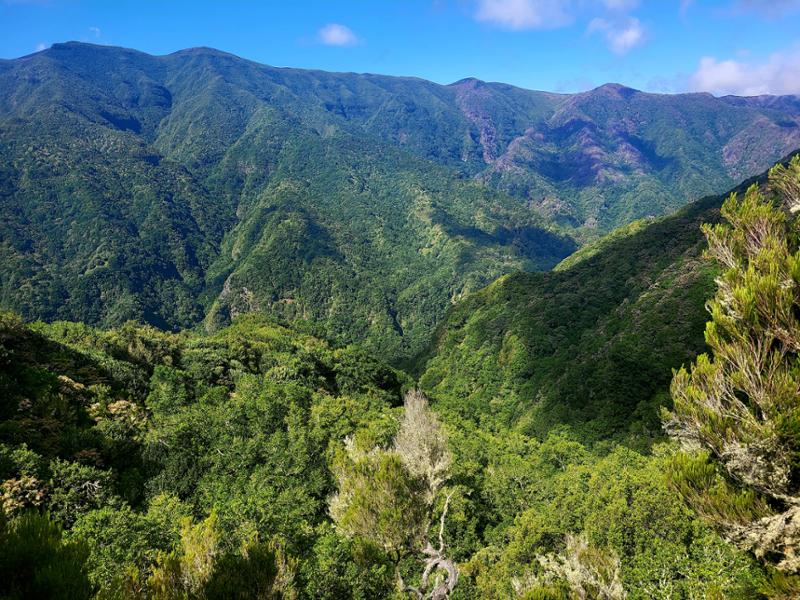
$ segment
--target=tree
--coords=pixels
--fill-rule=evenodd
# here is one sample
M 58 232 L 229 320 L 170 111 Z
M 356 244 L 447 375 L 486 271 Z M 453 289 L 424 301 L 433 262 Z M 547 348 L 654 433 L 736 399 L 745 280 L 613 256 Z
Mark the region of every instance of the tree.
M 227 553 L 217 560 L 213 573 L 204 587 L 202 596 L 207 600 L 232 600 L 236 599 L 247 600 L 269 600 L 282 597 L 279 587 L 280 577 L 279 563 L 277 553 L 269 544 L 255 543 L 244 547 L 240 553 Z
M 214 573 L 215 561 L 218 550 L 220 534 L 216 526 L 217 514 L 213 513 L 201 523 L 194 525 L 189 517 L 182 522 L 181 547 L 169 553 L 160 554 L 152 573 L 148 579 L 148 586 L 153 598 L 168 600 L 197 596 Z
M 195 525 L 189 516 L 182 519 L 179 545 L 168 552 L 157 552 L 154 564 L 142 568 L 135 564 L 129 564 L 102 589 L 98 598 L 112 600 L 198 600 L 237 599 L 272 600 L 276 598 L 294 598 L 292 583 L 296 564 L 275 544 L 259 542 L 255 536 L 236 551 L 222 552 L 221 534 L 216 513 L 212 512 L 205 520 Z
M 12 599 L 32 598 L 75 599 L 92 597 L 93 590 L 88 578 L 86 564 L 88 549 L 80 542 L 63 540 L 61 527 L 49 519 L 49 515 L 28 510 L 9 522 L 0 510 L 0 597 Z
M 427 487 L 428 501 L 432 502 L 436 494 L 447 479 L 452 457 L 448 449 L 446 437 L 436 416 L 430 411 L 427 398 L 420 390 L 413 390 L 406 393 L 404 400 L 404 414 L 401 427 L 394 441 L 394 450 L 400 457 L 404 465 L 414 476 L 423 478 Z
M 444 530 L 452 492 L 445 495 L 439 519 L 436 545 L 430 541 L 429 532 L 437 497 L 448 477 L 448 470 L 452 461 L 445 434 L 435 414 L 430 411 L 427 398 L 416 389 L 405 394 L 404 417 L 391 449 L 375 448 L 365 452 L 358 449 L 352 439 L 347 440 L 345 452 L 340 455 L 334 468 L 339 491 L 330 499 L 330 513 L 338 528 L 345 535 L 362 537 L 378 545 L 394 559 L 399 589 L 418 598 L 445 599 L 453 591 L 458 579 L 458 570 L 453 560 L 447 557 Z M 417 587 L 407 584 L 401 575 L 400 562 L 409 556 L 421 557 L 424 565 Z
M 579 600 L 591 599 L 604 600 L 624 600 L 627 596 L 620 577 L 620 560 L 614 551 L 608 548 L 600 549 L 590 546 L 585 537 L 567 535 L 565 539 L 565 550 L 563 554 L 557 555 L 550 554 L 536 556 L 542 573 L 528 579 L 516 579 L 513 585 L 518 596 L 535 598 L 538 591 L 539 597 L 560 596 L 557 591 L 565 586 L 569 591 L 569 597 Z
M 352 441 L 348 440 L 346 454 L 338 459 L 335 471 L 339 491 L 330 500 L 330 513 L 340 531 L 350 537 L 356 536 L 366 538 L 378 545 L 398 562 L 407 554 L 422 544 L 426 531 L 426 517 L 425 488 L 422 481 L 409 473 L 396 453 L 377 449 L 369 452 L 359 452 Z
M 800 381 L 800 237 L 794 212 L 800 205 L 800 157 L 795 157 L 789 165 L 772 169 L 766 190 L 753 184 L 741 199 L 734 193 L 723 204 L 722 213 L 728 223 L 704 226 L 709 256 L 719 263 L 724 270 L 717 280 L 717 293 L 707 304 L 711 317 L 704 334 L 712 355 L 700 355 L 690 370 L 679 369 L 672 381 L 673 412 L 664 412 L 666 431 L 691 453 L 675 460 L 670 476 L 674 485 L 701 514 L 712 521 L 728 540 L 749 551 L 784 575 L 800 574 Z

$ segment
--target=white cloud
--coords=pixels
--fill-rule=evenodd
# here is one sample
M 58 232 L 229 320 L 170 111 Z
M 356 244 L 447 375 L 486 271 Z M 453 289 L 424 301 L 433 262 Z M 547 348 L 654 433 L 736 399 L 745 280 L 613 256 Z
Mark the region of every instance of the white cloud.
M 572 2 L 568 0 L 478 0 L 478 6 L 475 18 L 479 21 L 490 23 L 512 30 L 555 28 L 565 26 L 572 22 L 573 16 L 570 10 Z
M 630 17 L 614 21 L 611 21 L 599 17 L 592 20 L 589 24 L 587 31 L 589 33 L 603 32 L 610 50 L 619 55 L 625 54 L 635 47 L 643 43 L 646 38 L 646 30 L 638 18 Z
M 318 39 L 322 44 L 334 46 L 351 46 L 357 44 L 359 40 L 353 31 L 346 26 L 340 24 L 332 23 L 326 25 L 319 30 L 318 35 Z
M 100 38 L 101 36 L 101 29 L 98 27 L 89 27 L 90 34 L 91 32 L 95 38 Z
M 644 29 L 638 20 L 626 15 L 639 6 L 641 0 L 477 0 L 476 20 L 512 30 L 543 29 L 553 29 L 569 25 L 586 13 L 600 15 L 593 20 L 593 30 L 604 29 L 609 39 L 609 45 L 619 53 L 623 53 L 644 40 Z
M 48 45 L 42 42 L 39 42 L 35 47 L 35 51 L 38 52 L 45 50 L 49 47 Z
M 713 57 L 703 57 L 696 72 L 691 77 L 689 83 L 691 89 L 697 91 L 705 91 L 720 95 L 729 94 L 747 96 L 767 94 L 800 94 L 800 44 L 787 51 L 775 53 L 762 63 L 731 60 L 718 60 Z

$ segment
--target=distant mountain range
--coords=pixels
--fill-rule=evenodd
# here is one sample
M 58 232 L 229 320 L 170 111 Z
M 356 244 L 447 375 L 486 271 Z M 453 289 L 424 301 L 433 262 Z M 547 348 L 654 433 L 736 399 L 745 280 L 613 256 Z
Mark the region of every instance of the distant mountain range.
M 655 95 L 611 84 L 582 94 L 560 95 L 469 79 L 444 86 L 418 79 L 273 68 L 204 47 L 158 57 L 125 49 L 66 42 L 34 55 L 0 62 L 0 306 L 17 310 L 29 318 L 79 320 L 110 327 L 131 318 L 171 329 L 203 324 L 212 330 L 242 312 L 257 311 L 318 322 L 326 335 L 359 340 L 396 362 L 420 352 L 453 301 L 509 272 L 548 270 L 582 244 L 641 217 L 663 215 L 700 196 L 723 191 L 800 146 L 800 97 L 716 98 L 707 94 Z

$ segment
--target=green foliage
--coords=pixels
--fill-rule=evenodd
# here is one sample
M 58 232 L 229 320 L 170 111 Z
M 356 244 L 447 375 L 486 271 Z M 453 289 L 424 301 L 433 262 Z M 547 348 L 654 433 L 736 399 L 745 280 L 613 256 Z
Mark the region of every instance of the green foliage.
M 125 505 L 119 508 L 105 507 L 89 512 L 78 519 L 69 532 L 69 538 L 84 541 L 91 550 L 87 564 L 92 582 L 99 587 L 108 587 L 114 582 L 121 580 L 126 572 L 131 571 L 148 573 L 150 565 L 154 563 L 159 552 L 168 553 L 179 543 L 179 524 L 189 516 L 185 507 L 173 498 L 162 496 L 153 499 L 146 512 L 136 511 Z
M 276 583 L 279 573 L 277 562 L 278 558 L 274 550 L 265 544 L 255 544 L 245 548 L 241 554 L 225 554 L 217 560 L 212 575 L 204 585 L 202 593 L 207 600 L 267 600 L 281 597 L 278 592 Z
M 800 245 L 797 220 L 790 215 L 800 206 L 800 157 L 796 157 L 786 166 L 781 165 L 770 172 L 769 187 L 775 195 L 768 195 L 755 184 L 741 197 L 732 193 L 721 209 L 727 223 L 704 227 L 710 254 L 723 268 L 714 298 L 707 303 L 711 318 L 706 327 L 706 340 L 712 355 L 701 354 L 688 372 L 684 367 L 675 372 L 672 384 L 674 411 L 664 413 L 666 430 L 690 451 L 705 451 L 698 457 L 687 458 L 674 466 L 677 489 L 734 542 L 787 574 L 800 574 L 800 563 L 795 550 L 800 540 L 800 404 L 797 391 L 800 386 Z
M 213 335 L 165 334 L 151 328 L 126 325 L 119 330 L 101 331 L 69 323 L 23 326 L 19 320 L 4 316 L 0 339 L 15 359 L 4 363 L 0 378 L 9 383 L 7 400 L 24 410 L 9 410 L 0 430 L 0 490 L 5 511 L 22 516 L 27 508 L 48 510 L 66 531 L 67 546 L 85 548 L 83 573 L 104 598 L 168 597 L 271 597 L 279 593 L 312 595 L 311 590 L 350 590 L 367 598 L 395 583 L 382 551 L 360 548 L 327 529 L 327 497 L 335 490 L 329 459 L 343 438 L 355 434 L 373 440 L 384 438 L 398 427 L 392 411 L 409 379 L 355 347 L 335 348 L 316 338 L 288 330 L 262 318 L 248 317 Z M 334 570 L 320 540 L 327 535 L 328 549 L 341 545 L 356 559 L 353 567 Z M 45 429 L 29 414 L 56 402 L 63 420 Z M 245 581 L 236 574 L 241 571 L 253 572 Z
M 422 545 L 423 538 L 427 531 L 427 507 L 423 499 L 425 490 L 424 482 L 407 471 L 398 453 L 377 451 L 354 457 L 344 453 L 337 459 L 336 468 L 339 491 L 331 502 L 331 514 L 338 527 L 349 536 L 357 536 L 371 540 L 392 556 L 399 557 L 412 551 Z
M 66 525 L 72 525 L 77 518 L 90 510 L 106 506 L 112 506 L 118 501 L 115 497 L 111 473 L 97 468 L 57 459 L 50 462 L 49 469 L 51 478 L 50 483 L 50 491 L 47 504 L 53 518 Z
M 309 560 L 303 562 L 299 575 L 303 580 L 307 595 L 311 598 L 351 598 L 363 600 L 390 597 L 395 587 L 395 578 L 393 566 L 388 556 L 376 546 L 363 539 L 343 537 L 335 533 L 330 525 L 323 525 Z
M 769 505 L 762 496 L 751 489 L 741 489 L 734 486 L 719 472 L 718 466 L 711 461 L 708 453 L 701 452 L 693 455 L 682 453 L 675 456 L 671 462 L 667 473 L 670 484 L 699 513 L 713 522 L 746 524 L 772 514 Z
M 793 596 L 797 578 L 763 567 L 700 520 L 680 496 L 699 498 L 697 513 L 745 523 L 776 516 L 777 503 L 762 490 L 742 491 L 713 455 L 685 456 L 659 441 L 657 410 L 664 402 L 670 370 L 701 350 L 702 303 L 714 272 L 700 261 L 699 221 L 716 219 L 718 199 L 708 199 L 675 216 L 609 239 L 553 274 L 509 276 L 453 307 L 428 358 L 421 383 L 432 392 L 434 413 L 409 376 L 389 367 L 356 345 L 335 345 L 256 315 L 239 316 L 230 326 L 211 333 L 168 333 L 130 323 L 107 331 L 67 322 L 26 325 L 12 315 L 0 313 L 0 494 L 8 517 L 3 536 L 17 527 L 43 528 L 35 552 L 54 557 L 60 573 L 73 572 L 76 597 L 96 590 L 100 598 L 219 598 L 228 597 L 367 598 L 397 597 L 399 588 L 439 589 L 454 600 L 519 597 L 566 598 L 583 590 L 625 590 L 630 598 Z M 791 442 L 791 419 L 775 430 Z M 55 525 L 30 510 L 51 512 Z
M 196 597 L 211 579 L 215 569 L 215 561 L 218 549 L 220 535 L 217 529 L 217 515 L 213 513 L 201 523 L 194 525 L 189 517 L 181 523 L 181 540 L 179 548 L 169 553 L 162 553 L 157 556 L 156 563 L 147 581 L 148 594 L 158 600 L 169 600 Z
M 0 81 L 0 307 L 15 309 L 29 319 L 67 319 L 116 328 L 130 319 L 168 329 L 229 324 L 235 315 L 255 311 L 290 320 L 313 320 L 326 336 L 361 342 L 399 365 L 423 349 L 452 302 L 509 272 L 549 269 L 577 248 L 574 238 L 588 241 L 632 221 L 665 214 L 704 194 L 718 193 L 740 178 L 751 176 L 794 148 L 797 131 L 784 125 L 800 113 L 797 100 L 720 99 L 705 95 L 660 96 L 611 85 L 578 95 L 548 94 L 470 79 L 444 86 L 416 79 L 271 68 L 210 49 L 193 49 L 157 57 L 126 49 L 69 43 L 3 64 Z
M 566 534 L 585 535 L 592 547 L 612 549 L 620 558 L 620 580 L 633 597 L 648 597 L 649 591 L 670 589 L 678 598 L 689 590 L 721 590 L 729 597 L 747 597 L 763 576 L 749 560 L 692 517 L 663 479 L 672 457 L 648 457 L 629 450 L 585 446 L 564 428 L 540 440 L 480 417 L 465 419 L 445 404 L 438 420 L 427 409 L 399 414 L 397 408 L 411 381 L 354 347 L 334 348 L 317 339 L 250 316 L 211 336 L 161 334 L 145 327 L 107 332 L 61 323 L 28 327 L 18 324 L 3 330 L 4 347 L 13 349 L 18 359 L 4 366 L 3 376 L 22 383 L 15 391 L 35 404 L 50 400 L 54 384 L 25 387 L 28 372 L 47 382 L 70 380 L 59 406 L 73 419 L 66 439 L 63 427 L 29 433 L 29 422 L 18 416 L 3 421 L 16 437 L 6 437 L 0 453 L 4 490 L 22 515 L 25 507 L 54 508 L 67 531 L 65 545 L 85 548 L 83 574 L 104 598 L 141 598 L 158 590 L 166 596 L 244 597 L 279 593 L 304 598 L 387 598 L 396 592 L 397 568 L 410 585 L 417 585 L 421 568 L 414 551 L 398 560 L 395 550 L 437 539 L 439 520 L 446 509 L 443 531 L 447 555 L 457 561 L 460 577 L 451 598 L 504 598 L 513 593 L 515 582 L 538 576 L 537 557 L 562 554 Z M 327 500 L 336 492 L 353 499 L 338 526 L 350 526 L 351 539 L 332 527 Z M 559 597 L 566 583 L 557 581 L 527 592 L 532 597 Z M 344 457 L 341 444 L 348 436 L 359 449 L 390 449 Z M 441 486 L 444 465 L 449 499 L 429 491 Z M 189 565 L 202 566 L 201 575 L 188 576 Z M 206 518 L 214 512 L 217 520 L 212 532 Z M 17 440 L 31 440 L 39 451 Z
M 707 198 L 673 216 L 618 233 L 566 261 L 555 273 L 509 275 L 453 307 L 424 359 L 421 381 L 447 425 L 454 454 L 452 484 L 472 491 L 460 509 L 458 527 L 464 587 L 477 597 L 504 598 L 523 593 L 556 597 L 574 587 L 568 574 L 582 571 L 576 566 L 558 582 L 543 565 L 570 565 L 565 536 L 584 536 L 590 548 L 607 548 L 620 558 L 620 579 L 629 597 L 759 597 L 771 588 L 791 590 L 794 582 L 766 571 L 683 505 L 682 496 L 695 497 L 694 509 L 702 516 L 717 515 L 739 524 L 773 517 L 774 504 L 762 494 L 741 491 L 708 457 L 689 457 L 654 443 L 661 439 L 659 409 L 671 402 L 667 390 L 671 371 L 704 350 L 701 324 L 706 320 L 704 305 L 719 271 L 702 261 L 701 223 L 717 223 L 722 198 Z M 729 434 L 719 421 L 709 424 L 708 434 L 723 437 Z M 792 552 L 788 543 L 779 551 Z
M 564 463 L 554 473 L 545 462 L 533 468 L 534 481 L 528 490 L 530 504 L 519 513 L 510 512 L 501 536 L 471 557 L 464 570 L 466 576 L 474 580 L 479 591 L 476 597 L 495 598 L 511 597 L 518 588 L 530 594 L 545 594 L 540 588 L 548 579 L 546 565 L 552 563 L 554 555 L 570 555 L 564 544 L 565 535 L 583 534 L 592 548 L 608 548 L 619 557 L 620 580 L 630 598 L 681 598 L 720 590 L 726 598 L 753 598 L 761 581 L 759 569 L 743 554 L 738 552 L 692 516 L 661 475 L 670 456 L 648 457 L 619 447 L 604 458 L 588 455 Z
M 582 439 L 597 440 L 615 437 L 644 448 L 662 435 L 657 411 L 669 383 L 671 369 L 692 358 L 704 347 L 701 332 L 705 317 L 704 302 L 713 284 L 714 271 L 700 260 L 702 241 L 699 224 L 718 219 L 719 198 L 709 198 L 627 235 L 614 236 L 602 244 L 602 249 L 549 274 L 511 274 L 454 306 L 438 330 L 435 341 L 424 358 L 420 384 L 436 399 L 438 409 L 456 412 L 463 418 L 498 423 L 542 436 L 554 427 L 570 424 Z
M 549 269 L 576 247 L 574 242 L 518 201 L 488 188 L 463 173 L 464 154 L 477 159 L 471 124 L 456 105 L 454 90 L 420 81 L 276 70 L 213 51 L 186 52 L 158 58 L 126 50 L 60 43 L 31 62 L 14 62 L 0 74 L 0 152 L 0 192 L 5 199 L 0 249 L 0 305 L 43 320 L 69 319 L 116 327 L 131 319 L 171 330 L 200 324 L 215 330 L 243 312 L 263 312 L 288 320 L 316 320 L 327 336 L 360 341 L 396 361 L 417 353 L 452 300 L 512 270 Z M 522 104 L 550 105 L 551 99 L 542 97 Z M 399 95 L 421 108 L 406 111 Z M 347 107 L 357 93 L 365 105 Z M 29 85 L 29 76 L 47 83 Z
M 86 561 L 88 553 L 87 547 L 79 541 L 63 541 L 61 528 L 47 516 L 31 512 L 26 512 L 9 522 L 4 518 L 0 518 L 0 596 L 11 600 L 33 598 L 74 599 L 91 598 L 93 590 L 87 577 Z
M 417 597 L 447 598 L 452 593 L 458 582 L 458 567 L 449 555 L 444 536 L 450 504 L 456 489 L 446 492 L 441 507 L 437 506 L 439 492 L 448 479 L 452 459 L 445 434 L 437 417 L 430 409 L 427 398 L 417 389 L 405 393 L 403 418 L 390 450 L 374 447 L 365 451 L 349 437 L 334 463 L 338 491 L 329 499 L 330 513 L 339 531 L 348 537 L 365 539 L 379 547 L 393 559 L 399 592 L 413 594 Z M 424 561 L 423 573 L 408 585 L 401 571 L 407 570 L 411 557 Z M 438 542 L 433 542 L 430 531 L 435 509 L 438 513 Z

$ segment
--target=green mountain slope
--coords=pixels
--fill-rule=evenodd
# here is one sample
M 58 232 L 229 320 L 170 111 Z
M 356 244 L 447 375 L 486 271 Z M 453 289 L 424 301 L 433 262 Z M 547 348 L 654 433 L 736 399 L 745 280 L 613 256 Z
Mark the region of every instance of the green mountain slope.
M 58 116 L 51 113 L 41 121 L 3 128 L 0 134 L 0 160 L 4 166 L 0 252 L 2 267 L 0 298 L 3 306 L 12 306 L 27 315 L 45 319 L 70 318 L 94 322 L 120 322 L 131 318 L 146 321 L 163 327 L 190 326 L 203 316 L 197 297 L 204 287 L 204 274 L 222 237 L 217 211 L 203 186 L 181 165 L 164 159 L 139 140 L 84 121 L 57 123 Z M 73 133 L 63 131 L 70 125 Z
M 363 340 L 394 359 L 417 352 L 452 299 L 512 270 L 549 269 L 576 246 L 520 204 L 423 157 L 400 148 L 347 122 L 343 98 L 370 98 L 390 85 L 440 88 L 423 82 L 386 80 L 378 85 L 359 77 L 286 71 L 291 85 L 282 82 L 283 73 L 212 50 L 187 51 L 161 59 L 130 51 L 69 44 L 4 65 L 2 107 L 2 150 L 10 171 L 2 177 L 8 217 L 3 221 L 4 263 L 2 304 L 39 319 L 66 318 L 113 326 L 131 318 L 171 328 L 192 326 L 205 318 L 209 327 L 227 323 L 237 313 L 258 310 L 319 321 L 329 335 Z M 445 129 L 448 122 L 433 115 L 423 118 Z M 416 122 L 420 143 L 429 139 Z
M 799 115 L 800 101 L 797 97 L 715 98 L 709 94 L 662 95 L 645 93 L 610 83 L 592 91 L 570 96 L 544 121 L 532 127 L 509 144 L 506 149 L 480 176 L 484 181 L 528 201 L 542 213 L 578 230 L 578 234 L 587 239 L 640 218 L 666 214 L 701 196 L 725 191 L 747 177 L 753 176 L 800 145 Z
M 488 192 L 476 183 L 451 178 L 443 169 L 387 147 L 377 157 L 363 155 L 360 139 L 339 136 L 325 139 L 304 137 L 283 149 L 270 181 L 251 208 L 242 211 L 238 226 L 226 238 L 219 257 L 208 273 L 216 300 L 210 309 L 208 323 L 225 322 L 233 315 L 251 311 L 264 311 L 325 323 L 328 335 L 342 334 L 373 341 L 375 349 L 405 356 L 418 352 L 447 307 L 461 295 L 481 288 L 506 271 L 548 269 L 574 249 L 572 241 L 544 230 L 537 218 L 506 197 Z
M 575 253 L 550 273 L 520 273 L 506 276 L 453 307 L 439 329 L 422 368 L 421 383 L 443 407 L 471 420 L 490 419 L 540 437 L 561 424 L 575 429 L 581 439 L 592 441 L 617 437 L 645 445 L 661 435 L 657 407 L 670 401 L 667 392 L 672 370 L 689 361 L 704 348 L 705 301 L 713 294 L 714 269 L 700 256 L 706 243 L 700 231 L 701 223 L 718 221 L 722 197 L 708 197 L 684 208 L 675 215 L 646 223 L 635 223 Z
M 660 97 L 610 85 L 570 97 L 466 79 L 446 87 L 417 79 L 273 68 L 204 47 L 158 57 L 126 49 L 69 43 L 0 64 L 0 303 L 30 318 L 79 320 L 111 327 L 131 318 L 169 328 L 225 325 L 235 313 L 257 311 L 316 320 L 328 335 L 360 340 L 395 361 L 421 350 L 449 304 L 508 272 L 550 269 L 577 247 L 572 237 L 583 240 L 642 216 L 663 214 L 685 203 L 691 195 L 721 191 L 735 177 L 756 172 L 800 141 L 800 103 L 794 98 L 717 99 L 702 95 Z

